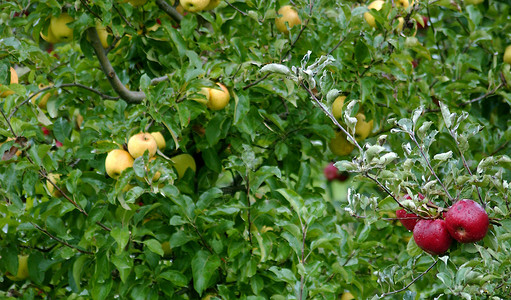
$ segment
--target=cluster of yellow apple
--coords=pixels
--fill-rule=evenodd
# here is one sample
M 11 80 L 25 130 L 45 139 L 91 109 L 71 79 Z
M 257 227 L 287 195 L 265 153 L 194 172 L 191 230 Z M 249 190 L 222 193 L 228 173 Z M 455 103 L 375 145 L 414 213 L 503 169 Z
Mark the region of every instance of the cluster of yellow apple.
M 504 54 L 503 61 L 508 64 L 511 64 L 511 45 L 510 45 L 506 47 Z
M 164 150 L 167 145 L 163 136 L 160 132 L 145 133 L 141 132 L 130 137 L 127 147 L 128 151 L 121 149 L 115 149 L 109 152 L 105 161 L 105 170 L 110 177 L 117 179 L 124 170 L 133 166 L 135 159 L 143 155 L 147 150 L 150 160 L 154 159 L 157 149 Z M 182 178 L 185 174 L 189 167 L 194 173 L 196 170 L 196 166 L 195 161 L 191 155 L 187 154 L 182 154 L 169 158 L 177 172 L 178 178 Z M 156 172 L 153 178 L 153 181 L 157 181 L 161 175 L 160 172 Z
M 200 94 L 204 95 L 207 99 L 199 98 L 193 98 L 192 100 L 205 104 L 209 109 L 214 110 L 220 110 L 226 107 L 230 99 L 230 95 L 228 89 L 221 83 L 216 83 L 221 89 L 204 87 L 200 90 Z
M 290 29 L 296 25 L 300 25 L 302 23 L 297 11 L 291 6 L 289 6 L 291 5 L 281 6 L 277 13 L 282 16 L 275 19 L 276 26 L 277 30 L 283 33 L 288 34 Z
M 354 149 L 354 145 L 346 139 L 347 137 L 342 131 L 338 131 L 333 139 L 330 141 L 329 146 L 330 150 L 336 155 L 342 156 L 349 155 Z M 370 134 L 373 128 L 374 123 L 373 120 L 367 122 L 365 114 L 359 112 L 356 116 L 357 122 L 355 128 L 355 137 L 357 141 L 361 141 L 367 138 Z M 342 121 L 342 113 L 344 102 L 347 96 L 338 96 L 333 102 L 331 110 L 333 115 L 337 120 Z
M 18 84 L 18 76 L 16 70 L 12 67 L 10 67 L 10 84 Z M 3 98 L 8 96 L 14 94 L 14 91 L 5 91 L 1 93 L 0 92 L 0 97 L 2 97 Z M 1 87 L 1 83 L 0 85 Z
M 385 2 L 384 0 L 376 0 L 368 5 L 367 9 L 374 9 L 378 11 L 381 10 Z M 364 17 L 367 23 L 372 27 L 376 27 L 375 19 L 373 15 L 369 12 L 364 13 Z M 409 1 L 407 0 L 398 0 L 393 2 L 398 6 L 396 7 L 402 7 L 405 9 L 409 9 L 410 5 Z M 398 24 L 397 28 L 398 32 L 403 30 L 404 22 L 405 21 L 403 17 L 399 17 L 398 20 Z M 413 0 L 412 0 L 412 6 L 414 2 Z
M 62 13 L 58 16 L 52 16 L 50 20 L 50 25 L 47 29 L 47 36 L 41 32 L 40 34 L 43 39 L 49 43 L 53 44 L 61 42 L 67 42 L 73 39 L 73 31 L 67 24 L 75 20 L 67 13 Z

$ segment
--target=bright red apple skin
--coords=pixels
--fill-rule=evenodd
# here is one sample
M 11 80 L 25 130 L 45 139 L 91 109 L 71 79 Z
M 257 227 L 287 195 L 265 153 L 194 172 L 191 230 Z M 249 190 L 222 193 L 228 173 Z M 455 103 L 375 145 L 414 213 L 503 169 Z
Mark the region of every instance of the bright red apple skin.
M 452 238 L 447 229 L 446 222 L 441 219 L 429 220 L 431 219 L 422 219 L 417 223 L 413 231 L 413 235 L 415 243 L 422 249 L 426 252 L 433 255 L 439 255 L 445 253 L 449 248 L 452 242 Z
M 471 243 L 479 241 L 483 239 L 487 233 L 489 225 L 489 218 L 483 207 L 475 201 L 468 199 L 463 199 L 452 205 L 444 216 L 447 227 L 452 237 L 459 242 L 464 243 Z
M 324 174 L 326 178 L 328 181 L 332 181 L 336 179 L 338 175 L 338 170 L 334 165 L 334 163 L 329 163 L 324 169 Z
M 400 209 L 396 211 L 396 215 L 399 220 L 405 228 L 406 228 L 410 231 L 413 231 L 415 226 L 419 220 L 419 218 L 416 214 L 412 213 L 408 213 L 405 209 Z

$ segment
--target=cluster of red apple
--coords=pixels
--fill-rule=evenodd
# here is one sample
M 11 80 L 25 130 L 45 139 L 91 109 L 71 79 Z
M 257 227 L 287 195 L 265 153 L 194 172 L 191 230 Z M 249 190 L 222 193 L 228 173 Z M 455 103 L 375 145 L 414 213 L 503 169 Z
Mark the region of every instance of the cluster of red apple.
M 424 251 L 433 255 L 439 255 L 444 253 L 449 249 L 453 239 L 461 243 L 473 243 L 482 240 L 486 235 L 489 225 L 489 219 L 488 215 L 482 206 L 473 200 L 467 199 L 462 199 L 453 204 L 442 216 L 437 218 L 421 217 L 413 213 L 409 213 L 404 209 L 396 210 L 396 215 L 405 228 L 413 232 L 414 241 Z M 405 199 L 411 199 L 410 195 L 405 195 Z M 424 199 L 423 195 L 419 194 L 420 200 Z
M 349 177 L 349 173 L 345 172 L 339 172 L 339 170 L 335 167 L 334 163 L 331 162 L 325 167 L 323 171 L 325 176 L 328 181 L 332 181 L 337 180 L 342 182 L 346 181 Z

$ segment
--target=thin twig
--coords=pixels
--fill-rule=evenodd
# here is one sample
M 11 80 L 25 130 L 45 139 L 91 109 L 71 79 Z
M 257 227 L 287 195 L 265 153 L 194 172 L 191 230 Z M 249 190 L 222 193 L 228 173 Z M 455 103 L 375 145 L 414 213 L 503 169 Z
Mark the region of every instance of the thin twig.
M 501 82 L 501 83 L 483 95 L 474 99 L 462 103 L 458 105 L 460 106 L 464 106 L 482 100 L 487 97 L 493 94 L 505 84 Z
M 94 12 L 84 0 L 80 0 L 80 1 L 85 8 L 93 15 L 100 20 L 103 21 L 101 17 L 102 16 L 100 16 Z
M 113 6 L 116 11 L 121 17 L 124 21 L 129 27 L 133 28 L 133 26 L 120 11 L 116 5 L 114 4 Z
M 163 10 L 163 11 L 177 22 L 180 23 L 183 18 L 183 17 L 175 8 L 170 5 L 164 0 L 156 0 L 156 3 L 161 10 Z
M 252 241 L 251 224 L 252 226 L 251 219 L 251 211 L 250 192 L 250 181 L 248 173 L 245 180 L 246 182 L 246 193 L 248 210 L 247 213 L 248 230 L 249 240 L 249 241 L 252 246 Z
M 7 123 L 11 132 L 14 136 L 16 139 L 17 137 L 17 135 L 12 127 L 12 126 L 9 121 L 9 120 L 5 114 L 4 113 L 2 108 L 0 108 L 0 112 Z
M 228 1 L 226 0 L 225 1 L 226 3 L 234 9 L 240 13 L 244 16 L 248 16 L 248 14 L 242 11 Z
M 379 297 L 381 298 L 394 294 L 401 292 L 407 289 L 419 279 L 425 275 L 427 273 L 436 265 L 439 260 L 438 257 L 433 264 L 425 271 L 418 276 L 419 277 L 414 278 L 411 282 L 401 289 L 386 293 L 383 294 Z
M 95 253 L 88 251 L 84 250 L 72 245 L 57 237 L 53 235 L 45 229 L 41 227 L 33 222 L 30 222 L 35 228 L 43 233 L 52 239 L 70 248 L 75 249 L 79 252 L 82 253 L 92 255 Z
M 406 207 L 394 196 L 392 192 L 375 177 L 372 176 L 368 173 L 366 172 L 362 174 L 364 175 L 364 176 L 373 181 L 381 188 L 390 196 L 391 196 L 394 201 L 401 207 L 407 211 L 409 212 L 416 213 L 410 209 L 411 208 Z
M 251 83 L 250 83 L 243 87 L 243 90 L 245 90 L 255 85 L 256 85 L 267 78 L 271 73 L 268 73 L 264 75 L 264 76 L 257 80 Z

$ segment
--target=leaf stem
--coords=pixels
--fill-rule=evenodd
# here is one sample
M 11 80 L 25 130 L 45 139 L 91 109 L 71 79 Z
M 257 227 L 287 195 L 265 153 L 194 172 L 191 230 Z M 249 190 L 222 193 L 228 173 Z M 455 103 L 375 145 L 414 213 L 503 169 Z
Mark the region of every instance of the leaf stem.
M 437 258 L 433 264 L 428 267 L 428 269 L 415 278 L 408 284 L 404 287 L 400 289 L 390 292 L 385 293 L 380 296 L 380 298 L 381 298 L 394 294 L 399 293 L 406 290 L 407 289 L 412 285 L 419 279 L 425 275 L 427 273 L 438 263 L 439 259 Z

